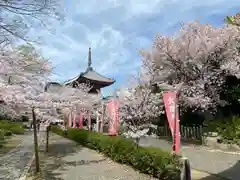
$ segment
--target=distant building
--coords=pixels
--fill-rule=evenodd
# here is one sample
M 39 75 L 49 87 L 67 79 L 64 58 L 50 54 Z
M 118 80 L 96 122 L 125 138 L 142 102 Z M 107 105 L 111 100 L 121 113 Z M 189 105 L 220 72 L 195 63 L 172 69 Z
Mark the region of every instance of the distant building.
M 52 82 L 51 82 L 46 85 L 45 92 L 51 86 L 66 86 L 77 87 L 77 84 L 81 83 L 85 83 L 90 85 L 92 87 L 89 93 L 93 94 L 97 94 L 101 92 L 101 88 L 103 88 L 111 85 L 116 81 L 112 79 L 105 77 L 102 75 L 98 73 L 91 67 L 92 63 L 91 58 L 91 48 L 89 48 L 88 59 L 88 66 L 86 70 L 86 71 L 81 73 L 75 77 L 62 83 Z

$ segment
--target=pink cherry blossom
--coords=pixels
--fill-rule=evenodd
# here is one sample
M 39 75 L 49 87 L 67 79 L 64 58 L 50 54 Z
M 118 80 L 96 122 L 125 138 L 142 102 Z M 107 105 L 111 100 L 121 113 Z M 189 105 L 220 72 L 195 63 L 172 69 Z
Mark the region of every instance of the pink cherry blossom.
M 180 102 L 183 108 L 186 107 L 199 107 L 203 109 L 215 107 L 222 102 L 219 95 L 223 87 L 225 81 L 225 77 L 229 75 L 240 77 L 240 60 L 239 52 L 240 32 L 237 27 L 230 26 L 226 26 L 219 28 L 215 28 L 208 24 L 202 24 L 198 22 L 190 22 L 184 24 L 174 36 L 162 36 L 156 35 L 153 41 L 152 48 L 141 50 L 142 60 L 144 68 L 152 79 L 152 83 L 157 85 L 162 90 L 176 90 L 178 85 L 182 84 L 180 96 Z

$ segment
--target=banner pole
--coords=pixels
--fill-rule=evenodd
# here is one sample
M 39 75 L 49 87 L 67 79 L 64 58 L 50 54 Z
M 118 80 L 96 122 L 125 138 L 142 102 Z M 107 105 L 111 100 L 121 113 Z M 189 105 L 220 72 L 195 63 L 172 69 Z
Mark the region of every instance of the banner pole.
M 176 93 L 174 108 L 174 117 L 173 115 L 174 119 L 173 117 L 174 121 L 173 136 L 173 147 L 172 148 L 173 152 L 176 152 L 176 127 L 177 123 L 176 125 L 177 121 L 176 123 L 177 119 L 177 115 L 176 117 L 177 109 L 177 95 Z

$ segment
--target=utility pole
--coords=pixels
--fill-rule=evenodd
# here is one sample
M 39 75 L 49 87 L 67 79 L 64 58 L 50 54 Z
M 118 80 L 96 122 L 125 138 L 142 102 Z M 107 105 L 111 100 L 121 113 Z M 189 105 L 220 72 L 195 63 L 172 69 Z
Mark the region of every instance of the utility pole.
M 37 173 L 40 171 L 39 162 L 38 146 L 38 142 L 37 131 L 37 127 L 36 123 L 37 125 L 35 111 L 34 112 L 34 107 L 32 107 L 32 114 L 33 122 L 34 138 L 34 145 L 35 159 L 36 173 Z

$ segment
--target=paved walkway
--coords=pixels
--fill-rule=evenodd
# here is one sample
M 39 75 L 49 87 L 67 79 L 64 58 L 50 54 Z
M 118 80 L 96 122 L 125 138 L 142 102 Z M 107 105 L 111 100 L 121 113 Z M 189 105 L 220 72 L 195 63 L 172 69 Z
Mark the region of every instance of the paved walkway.
M 3 156 L 0 157 L 0 180 L 4 179 L 5 180 L 14 180 L 18 179 L 21 175 L 25 167 L 30 161 L 32 159 L 33 153 L 33 134 L 31 133 L 27 133 L 26 135 L 22 135 L 22 137 L 23 139 L 21 143 L 17 145 L 17 147 L 13 149 L 9 152 Z M 40 132 L 42 133 L 39 133 L 39 139 L 43 138 L 42 137 L 44 132 Z
M 206 147 L 198 146 L 183 146 L 183 155 L 187 157 L 190 161 L 192 168 L 193 168 L 213 174 L 218 174 L 219 176 L 227 178 L 233 180 L 239 180 L 240 174 L 240 153 L 228 152 L 220 151 L 211 149 Z M 171 150 L 171 145 L 169 142 L 151 137 L 149 137 L 141 139 L 140 144 L 143 146 L 153 146 L 162 148 L 169 151 Z M 207 180 L 205 177 L 203 180 Z
M 48 180 L 157 180 L 144 174 L 141 174 L 132 169 L 131 167 L 115 163 L 109 159 L 100 154 L 95 151 L 85 148 L 84 148 L 72 141 L 64 138 L 55 134 L 51 134 L 49 144 L 49 152 L 47 155 L 43 153 L 43 148 L 40 154 L 41 172 L 38 177 L 31 175 L 34 171 L 34 167 L 31 167 L 30 174 L 26 180 L 43 180 L 41 179 Z

